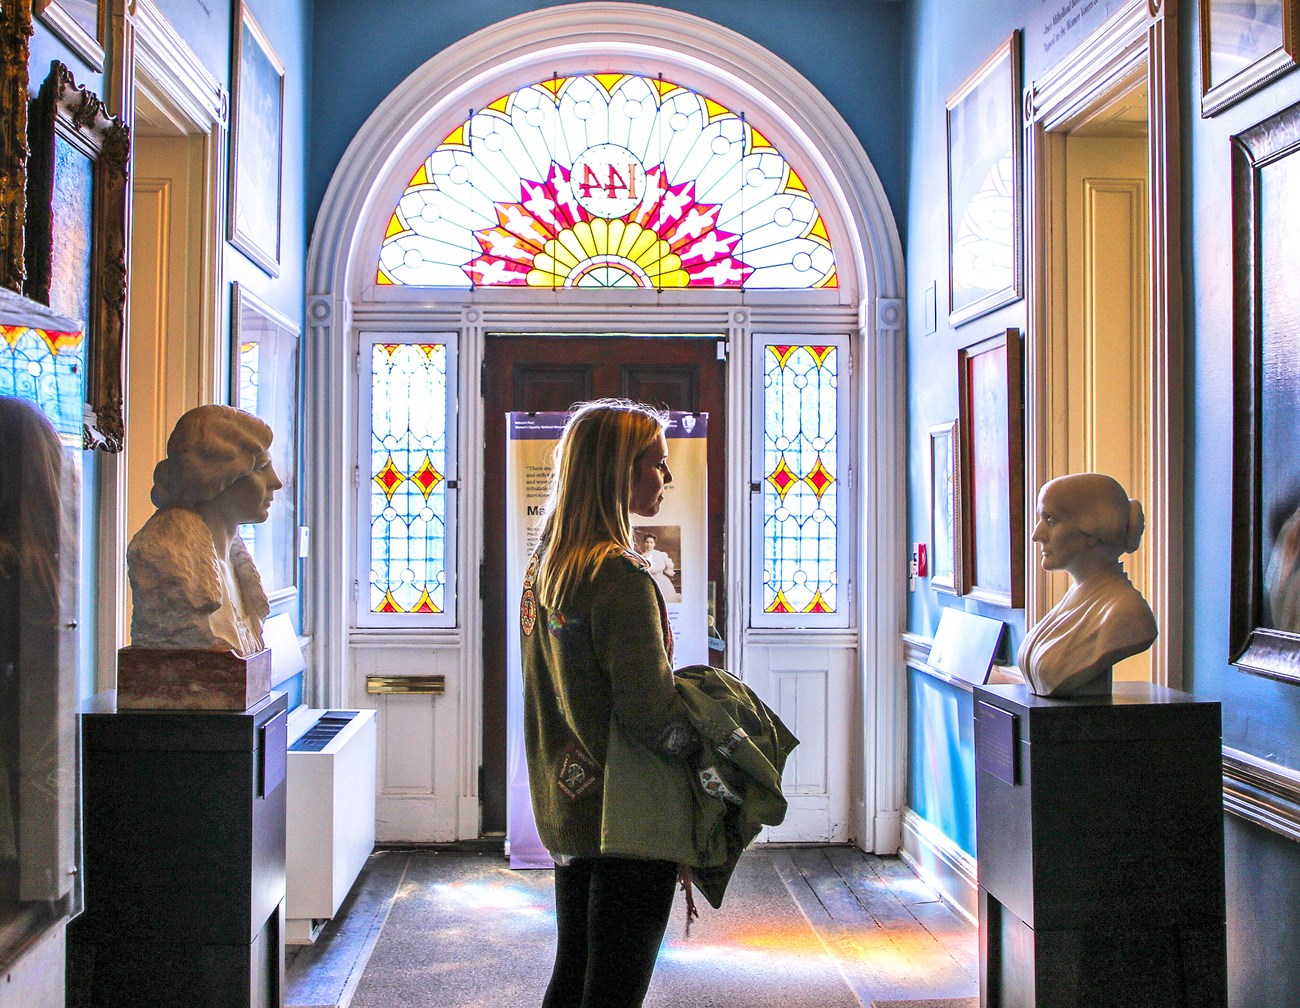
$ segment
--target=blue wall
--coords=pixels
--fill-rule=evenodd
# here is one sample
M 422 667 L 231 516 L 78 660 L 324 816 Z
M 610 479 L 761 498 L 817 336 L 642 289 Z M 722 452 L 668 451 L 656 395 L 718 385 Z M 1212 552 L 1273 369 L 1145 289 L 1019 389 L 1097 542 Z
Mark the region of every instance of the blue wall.
M 879 175 L 902 231 L 905 217 L 906 159 L 902 143 L 904 116 L 900 55 L 903 5 L 895 0 L 862 0 L 849 4 L 828 0 L 802 0 L 797 4 L 776 0 L 662 0 L 657 5 L 714 21 L 758 42 L 789 63 L 823 93 L 854 130 Z M 308 178 L 308 214 L 314 219 L 329 182 L 350 140 L 377 106 L 411 73 L 456 41 L 502 19 L 559 4 L 518 0 L 464 0 L 454 3 L 430 3 L 425 0 L 370 0 L 361 18 L 354 0 L 317 0 L 314 33 L 315 93 L 318 103 L 314 117 Z
M 1228 581 L 1231 524 L 1229 483 L 1232 466 L 1232 308 L 1230 136 L 1300 99 L 1300 72 L 1292 73 L 1212 118 L 1201 119 L 1197 4 L 1182 3 L 1179 29 L 1180 127 L 1183 142 L 1182 261 L 1185 289 L 1185 465 L 1186 523 L 1185 683 L 1196 695 L 1223 701 L 1225 743 L 1290 767 L 1300 767 L 1300 689 L 1238 672 L 1229 662 L 1228 618 L 1233 604 Z M 1025 81 L 1032 81 L 1068 52 L 1120 0 L 1103 0 L 1061 38 L 1049 19 L 1070 5 L 1067 0 L 917 0 L 908 7 L 910 162 L 907 250 L 909 277 L 909 516 L 912 540 L 928 541 L 928 426 L 957 416 L 955 350 L 964 343 L 1008 326 L 1025 326 L 1025 305 L 1019 302 L 953 331 L 943 320 L 946 257 L 944 100 L 1014 28 L 1024 31 Z M 1278 1008 L 1300 1004 L 1300 897 L 1300 847 L 1278 836 L 1231 817 L 1227 818 L 1231 1004 L 1236 1008 Z M 965 605 L 1013 625 L 1012 655 L 1023 632 L 1023 613 L 960 602 L 931 590 L 923 580 L 909 607 L 909 629 L 932 636 L 942 605 Z M 939 320 L 936 333 L 925 335 L 921 302 L 930 283 L 938 286 Z M 912 748 L 942 752 L 942 743 L 919 741 Z M 931 728 L 918 718 L 911 729 L 923 737 Z M 960 779 L 961 763 L 954 757 L 954 786 Z
M 969 691 L 914 669 L 908 669 L 908 805 L 923 819 L 940 830 L 968 854 L 976 855 L 973 797 L 975 782 L 973 730 L 973 696 Z

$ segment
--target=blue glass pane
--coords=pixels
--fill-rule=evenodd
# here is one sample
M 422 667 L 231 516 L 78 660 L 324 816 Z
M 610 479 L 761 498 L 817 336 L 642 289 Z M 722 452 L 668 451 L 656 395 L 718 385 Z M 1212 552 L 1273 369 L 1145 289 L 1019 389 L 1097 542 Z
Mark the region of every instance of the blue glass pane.
M 0 326 L 0 395 L 13 396 L 29 400 L 43 409 L 60 435 L 79 444 L 83 436 L 84 367 L 84 341 L 80 333 L 57 333 L 20 326 Z
M 764 407 L 763 562 L 764 566 L 763 609 L 770 613 L 833 613 L 837 611 L 838 429 L 837 401 L 838 353 L 834 346 L 769 345 L 765 348 Z
M 445 611 L 447 489 L 445 476 L 448 449 L 446 423 L 447 353 L 446 344 L 376 344 L 372 350 L 370 499 L 371 533 L 370 609 L 371 613 L 440 613 Z

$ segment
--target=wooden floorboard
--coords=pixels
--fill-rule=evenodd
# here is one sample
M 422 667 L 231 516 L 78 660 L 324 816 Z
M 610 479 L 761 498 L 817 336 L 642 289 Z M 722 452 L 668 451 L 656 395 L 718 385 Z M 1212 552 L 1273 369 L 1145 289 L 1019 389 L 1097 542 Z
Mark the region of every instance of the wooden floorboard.
M 878 999 L 969 997 L 978 994 L 975 930 L 939 899 L 933 889 L 918 879 L 899 859 L 867 855 L 850 847 L 769 849 L 779 874 L 840 967 L 842 974 L 865 1006 Z

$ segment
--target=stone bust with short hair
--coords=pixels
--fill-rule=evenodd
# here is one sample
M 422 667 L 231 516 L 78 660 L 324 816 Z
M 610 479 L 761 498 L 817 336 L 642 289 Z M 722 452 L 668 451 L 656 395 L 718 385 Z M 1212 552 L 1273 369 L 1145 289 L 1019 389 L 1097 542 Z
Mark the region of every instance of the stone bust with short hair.
M 1140 502 L 1127 496 L 1120 484 L 1111 477 L 1094 472 L 1065 476 L 1048 482 L 1040 490 L 1033 541 L 1039 544 L 1043 569 L 1067 571 L 1073 584 L 1059 603 L 1025 635 L 1017 660 L 1034 694 L 1051 697 L 1108 695 L 1112 690 L 1113 664 L 1149 648 L 1158 634 L 1154 616 L 1142 595 L 1133 587 L 1118 558 L 1137 549 L 1146 524 Z
M 133 604 L 131 635 L 133 647 L 232 651 L 245 657 L 263 649 L 262 624 L 270 608 L 253 560 L 237 531 L 239 524 L 265 522 L 274 492 L 282 487 L 268 455 L 273 436 L 270 427 L 254 415 L 227 405 L 204 405 L 188 411 L 178 421 L 168 441 L 167 455 L 155 468 L 151 498 L 157 510 L 131 540 L 126 554 Z

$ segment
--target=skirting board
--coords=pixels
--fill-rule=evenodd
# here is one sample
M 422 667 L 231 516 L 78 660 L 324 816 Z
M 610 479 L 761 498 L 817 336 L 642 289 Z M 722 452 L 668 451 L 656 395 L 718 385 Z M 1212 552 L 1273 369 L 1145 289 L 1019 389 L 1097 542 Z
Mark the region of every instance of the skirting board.
M 975 858 L 956 845 L 940 830 L 923 819 L 910 808 L 905 808 L 903 813 L 901 857 L 921 879 L 935 888 L 946 903 L 971 924 L 976 925 L 978 918 L 978 866 Z

